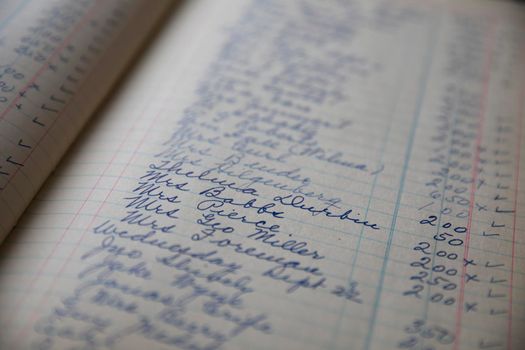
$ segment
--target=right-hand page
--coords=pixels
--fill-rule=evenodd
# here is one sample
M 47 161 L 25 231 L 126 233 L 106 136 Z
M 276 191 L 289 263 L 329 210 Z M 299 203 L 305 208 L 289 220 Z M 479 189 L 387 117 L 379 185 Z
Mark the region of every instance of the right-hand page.
M 193 1 L 177 15 L 119 94 L 88 130 L 26 213 L 0 250 L 0 343 L 9 349 L 324 349 L 522 349 L 525 343 L 524 210 L 522 137 L 525 99 L 525 8 L 507 3 L 466 1 L 235 1 Z

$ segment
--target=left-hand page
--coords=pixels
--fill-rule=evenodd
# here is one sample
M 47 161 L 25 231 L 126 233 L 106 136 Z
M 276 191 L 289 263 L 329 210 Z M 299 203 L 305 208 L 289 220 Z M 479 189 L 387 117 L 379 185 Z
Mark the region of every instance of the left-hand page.
M 49 1 L 10 0 L 0 3 L 0 242 L 4 239 L 89 118 L 104 99 L 174 1 L 120 0 L 111 1 L 97 0 L 59 0 Z

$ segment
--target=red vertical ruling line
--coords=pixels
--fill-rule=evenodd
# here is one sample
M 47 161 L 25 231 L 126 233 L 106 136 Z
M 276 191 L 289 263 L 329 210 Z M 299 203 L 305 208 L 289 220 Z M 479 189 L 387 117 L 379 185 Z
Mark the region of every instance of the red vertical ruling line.
M 484 67 L 483 88 L 483 93 L 480 102 L 480 111 L 478 115 L 478 124 L 474 155 L 471 176 L 472 182 L 470 188 L 470 199 L 468 215 L 467 230 L 465 238 L 464 254 L 463 258 L 468 260 L 469 254 L 469 247 L 473 217 L 473 213 L 475 197 L 476 185 L 478 177 L 478 169 L 480 158 L 480 150 L 482 142 L 487 100 L 488 98 L 494 49 L 494 34 L 495 24 L 493 23 L 488 30 L 487 49 L 487 54 Z M 457 303 L 456 314 L 455 337 L 453 349 L 457 350 L 459 349 L 462 321 L 465 287 L 466 265 L 463 263 L 461 275 L 459 294 Z
M 95 4 L 91 8 L 81 19 L 75 26 L 71 32 L 63 41 L 59 47 L 57 47 L 46 61 L 32 77 L 29 81 L 23 88 L 19 90 L 19 93 L 0 115 L 0 121 L 4 119 L 7 114 L 12 110 L 21 97 L 20 92 L 26 92 L 29 88 L 49 67 L 52 61 L 58 57 L 62 51 L 71 41 L 85 24 L 91 17 L 96 10 L 98 6 L 102 3 L 102 0 L 97 0 Z
M 95 183 L 88 194 L 86 198 L 82 203 L 82 204 L 68 224 L 53 247 L 53 248 L 46 258 L 29 284 L 29 286 L 24 294 L 20 298 L 17 302 L 15 306 L 14 310 L 17 310 L 21 303 L 32 288 L 40 276 L 43 270 L 47 265 L 49 263 L 49 259 L 54 255 L 57 249 L 63 241 L 66 234 L 69 230 L 80 214 L 80 213 L 92 195 L 94 190 L 96 189 L 101 180 L 114 162 L 116 157 L 126 142 L 139 121 L 141 116 L 145 113 L 147 107 L 145 107 L 141 114 L 135 121 L 132 126 L 128 129 L 124 138 L 120 143 L 117 149 L 106 166 L 102 172 L 98 177 Z
M 73 101 L 77 98 L 76 94 L 58 114 L 57 116 L 45 130 L 30 151 L 28 151 L 26 157 L 22 159 L 22 163 L 25 164 L 27 160 L 31 157 L 34 152 L 49 133 L 53 130 L 55 125 L 57 122 L 70 107 L 71 109 Z M 23 167 L 17 167 L 9 176 L 4 185 L 5 189 L 15 177 L 22 168 Z M 77 96 L 82 92 L 85 87 L 85 82 L 82 82 L 77 92 Z M 108 48 L 113 45 L 108 45 L 104 52 L 98 59 L 97 63 L 101 61 L 106 54 Z M 93 13 L 91 13 L 85 20 L 84 22 L 88 21 L 92 17 Z M 96 64 L 94 64 L 92 68 L 88 72 L 88 73 L 92 72 Z M 0 198 L 1 199 L 9 206 L 4 198 Z M 93 12 L 98 5 L 98 4 L 93 7 Z M 118 38 L 118 35 L 115 35 L 115 39 Z M 16 188 L 14 189 L 18 192 Z
M 102 3 L 101 0 L 98 0 L 88 12 L 86 13 L 75 27 L 71 34 L 68 37 L 64 43 L 63 46 L 67 45 L 67 39 L 71 40 L 75 33 L 79 31 L 86 22 L 92 17 L 95 12 L 97 7 Z M 15 309 L 17 309 L 19 305 L 27 293 L 27 290 L 25 294 L 20 298 L 16 304 Z M 46 130 L 46 132 L 42 137 L 37 144 L 39 144 L 41 141 L 52 127 L 54 123 Z M 31 281 L 29 290 L 33 285 L 35 281 L 35 278 Z M 13 178 L 14 174 L 9 178 L 8 183 Z M 41 265 L 41 267 L 37 276 L 39 275 L 43 267 Z M 43 67 L 43 68 L 48 66 L 46 63 Z M 53 250 L 56 249 L 56 244 Z M 34 79 L 31 80 L 37 79 L 34 77 L 33 76 Z M 46 260 L 45 264 L 46 262 L 47 264 L 47 258 Z M 11 321 L 13 320 L 12 318 Z
M 102 173 L 97 179 L 95 183 L 88 194 L 88 195 L 74 215 L 62 233 L 59 238 L 55 243 L 51 251 L 44 260 L 40 266 L 36 274 L 32 279 L 29 285 L 26 289 L 25 293 L 21 296 L 15 305 L 14 310 L 17 310 L 20 306 L 21 303 L 25 298 L 29 291 L 33 289 L 34 285 L 38 280 L 43 270 L 49 262 L 50 258 L 54 255 L 56 251 L 63 241 L 67 233 L 80 214 L 80 213 L 92 195 L 94 191 L 108 170 L 113 163 L 117 155 L 122 148 L 131 133 L 135 127 L 135 123 L 127 130 L 126 134 L 113 155 L 109 163 L 107 164 Z M 137 121 L 141 118 L 137 118 Z
M 57 48 L 53 54 L 33 77 L 30 81 L 20 92 L 24 91 L 49 67 L 49 63 L 57 56 L 58 56 L 63 49 L 86 23 L 93 15 L 98 7 L 102 2 L 98 0 L 86 14 L 81 19 L 73 29 L 69 36 L 65 39 L 61 46 Z M 69 104 L 64 107 L 64 108 L 45 131 L 37 141 L 33 148 L 29 151 L 26 157 L 22 161 L 23 164 L 30 158 L 42 141 L 53 128 L 57 121 L 69 106 Z M 18 166 L 9 176 L 7 180 L 4 184 L 4 189 L 8 186 L 22 168 Z M 0 123 L 4 117 L 13 107 L 21 96 L 19 94 L 0 116 Z M 2 200 L 10 209 L 12 211 L 11 207 L 2 196 Z M 20 192 L 16 189 L 15 187 L 15 192 Z
M 60 51 L 54 51 L 58 55 L 60 52 L 86 23 L 90 19 L 91 19 L 97 8 L 102 2 L 99 1 L 93 5 L 91 10 L 87 12 L 85 16 L 80 20 L 71 33 L 65 40 L 60 48 Z M 56 123 L 67 109 L 71 105 L 68 103 L 60 112 L 50 125 L 46 129 L 42 135 L 28 153 L 26 157 L 22 161 L 23 164 L 29 159 L 38 146 L 47 135 L 53 128 Z M 48 67 L 53 57 L 51 57 L 41 68 L 42 72 L 35 75 L 31 80 L 24 88 L 19 91 L 22 92 L 28 88 Z M 18 173 L 22 167 L 17 167 L 15 171 L 9 175 L 7 180 L 4 185 L 4 188 L 6 188 Z M 19 98 L 21 98 L 20 94 L 18 94 L 11 104 L 0 116 L 0 120 L 12 109 L 12 105 L 16 104 Z
M 518 116 L 518 122 L 517 139 L 515 153 L 516 153 L 514 174 L 515 178 L 514 183 L 514 206 L 513 225 L 512 238 L 511 261 L 511 267 L 509 283 L 509 293 L 508 316 L 507 348 L 507 350 L 512 350 L 512 318 L 513 290 L 513 279 L 515 264 L 515 255 L 516 233 L 517 221 L 518 203 L 519 185 L 520 169 L 521 147 L 523 121 L 525 113 L 525 75 L 523 78 L 523 87 L 520 96 Z
M 53 286 L 72 258 L 82 242 L 86 234 L 90 229 L 98 217 L 100 212 L 106 203 L 108 198 L 112 194 L 125 172 L 132 163 L 137 155 L 138 151 L 146 139 L 151 129 L 161 113 L 160 111 L 152 120 L 146 131 L 134 150 L 132 155 L 120 173 L 95 213 L 92 217 L 87 227 L 81 234 L 80 238 L 75 245 L 73 249 L 62 265 L 59 271 L 55 276 L 51 284 Z M 99 177 L 95 185 L 90 192 L 87 198 L 77 212 L 71 222 L 65 230 L 62 237 L 69 231 L 71 224 L 81 212 L 84 206 L 90 198 L 93 191 L 96 187 L 98 183 L 104 176 L 106 171 L 112 164 L 116 156 L 126 141 L 130 131 L 134 129 L 136 125 L 134 125 L 129 131 L 123 142 L 119 146 L 118 150 L 114 155 L 104 171 Z M 16 339 L 19 339 L 27 333 L 30 325 L 34 323 L 38 315 L 37 310 L 46 302 L 49 297 L 48 293 L 45 293 L 40 301 L 34 309 L 25 327 L 20 332 Z M 141 118 L 138 118 L 135 124 L 139 122 Z M 146 107 L 141 116 L 145 114 Z M 46 260 L 48 260 L 52 254 L 50 254 Z M 61 239 L 58 243 L 60 244 Z

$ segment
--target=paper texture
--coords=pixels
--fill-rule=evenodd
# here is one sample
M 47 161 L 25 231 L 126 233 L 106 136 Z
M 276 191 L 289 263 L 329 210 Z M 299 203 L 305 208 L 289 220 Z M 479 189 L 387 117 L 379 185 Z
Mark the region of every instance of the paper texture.
M 522 139 L 525 92 L 524 7 L 489 2 L 317 1 L 235 1 L 192 1 L 173 18 L 118 95 L 85 132 L 0 248 L 0 344 L 7 349 L 421 349 L 521 349 L 524 343 L 524 181 Z
M 163 0 L 153 2 L 134 0 L 103 1 L 99 0 L 71 1 L 65 0 L 43 1 L 25 1 L 3 1 L 0 11 L 0 242 L 11 229 L 21 214 L 95 110 L 109 93 L 118 78 L 170 3 Z

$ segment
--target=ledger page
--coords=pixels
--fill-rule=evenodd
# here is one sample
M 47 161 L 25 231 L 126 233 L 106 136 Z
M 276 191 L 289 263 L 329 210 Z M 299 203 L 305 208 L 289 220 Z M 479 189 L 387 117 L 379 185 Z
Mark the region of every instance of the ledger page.
M 525 92 L 525 15 L 523 6 L 497 2 L 389 1 L 202 1 L 189 1 L 173 18 L 115 97 L 85 131 L 0 249 L 0 344 L 7 349 L 436 349 L 522 349 L 525 343 L 524 214 L 523 128 Z
M 48 1 L 8 0 L 0 2 L 0 242 L 4 239 L 84 125 L 106 96 L 163 15 L 169 8 L 172 2 L 167 0 L 152 1 L 138 0 L 52 0 Z

